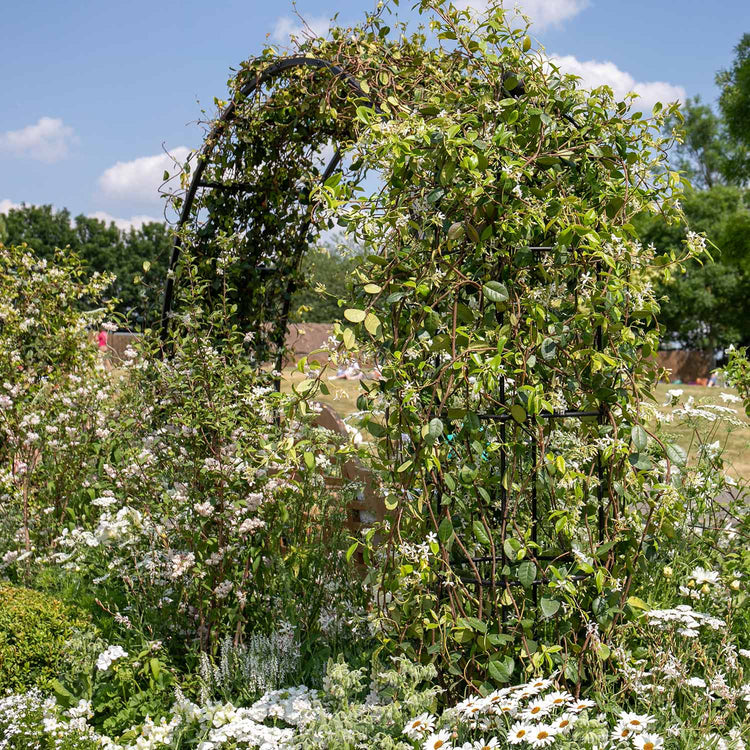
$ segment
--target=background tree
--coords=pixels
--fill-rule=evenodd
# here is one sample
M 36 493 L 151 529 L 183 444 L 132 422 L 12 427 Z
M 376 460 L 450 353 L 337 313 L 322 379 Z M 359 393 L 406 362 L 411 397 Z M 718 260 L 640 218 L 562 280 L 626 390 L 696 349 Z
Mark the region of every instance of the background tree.
M 731 344 L 747 344 L 750 340 L 750 193 L 746 188 L 750 172 L 750 128 L 750 34 L 745 34 L 735 49 L 735 61 L 730 70 L 717 73 L 717 84 L 722 87 L 718 113 L 698 97 L 688 99 L 681 108 L 681 122 L 672 117 L 667 127 L 677 126 L 682 132 L 682 141 L 673 148 L 670 161 L 673 167 L 684 172 L 696 189 L 688 191 L 683 202 L 683 208 L 690 231 L 705 233 L 714 260 L 705 264 L 692 259 L 668 282 L 657 285 L 662 298 L 659 320 L 664 329 L 663 342 L 679 342 L 688 347 L 713 351 Z M 679 248 L 688 230 L 675 225 L 669 226 L 658 216 L 637 220 L 643 237 L 661 252 Z
M 735 48 L 735 56 L 732 66 L 727 70 L 720 71 L 716 77 L 716 82 L 721 88 L 719 104 L 729 134 L 741 148 L 734 164 L 737 179 L 750 179 L 750 33 L 745 33 Z
M 703 189 L 731 181 L 732 171 L 730 165 L 732 159 L 733 145 L 726 132 L 722 119 L 714 113 L 710 106 L 702 103 L 700 97 L 696 96 L 687 100 L 681 108 L 682 121 L 680 124 L 674 117 L 670 121 L 668 127 L 679 127 L 683 132 L 683 141 L 675 146 L 672 160 L 675 167 L 685 172 L 695 187 Z
M 711 350 L 745 342 L 750 336 L 750 230 L 750 192 L 735 186 L 718 185 L 709 190 L 687 192 L 683 202 L 683 208 L 689 228 L 668 224 L 659 216 L 637 219 L 636 224 L 643 241 L 654 245 L 659 254 L 680 247 L 688 231 L 704 233 L 714 246 L 710 248 L 714 261 L 703 263 L 692 260 L 668 282 L 657 285 L 662 300 L 659 321 L 665 330 L 662 342 L 678 341 L 690 348 Z
M 293 321 L 298 322 L 331 323 L 343 320 L 343 308 L 339 307 L 338 300 L 347 298 L 347 278 L 357 263 L 357 255 L 353 251 L 334 242 L 330 242 L 308 251 L 302 263 L 302 272 L 308 280 L 306 286 L 295 293 L 292 303 Z
M 92 272 L 111 273 L 117 276 L 110 293 L 118 299 L 116 310 L 125 317 L 129 326 L 140 328 L 153 324 L 160 316 L 160 300 L 172 241 L 167 226 L 161 223 L 151 223 L 126 231 L 119 230 L 114 223 L 107 224 L 97 219 L 81 215 L 73 219 L 67 209 L 56 210 L 50 205 L 37 206 L 23 205 L 19 208 L 11 209 L 6 217 L 7 233 L 6 243 L 12 244 L 27 243 L 41 257 L 52 261 L 56 248 L 71 247 Z

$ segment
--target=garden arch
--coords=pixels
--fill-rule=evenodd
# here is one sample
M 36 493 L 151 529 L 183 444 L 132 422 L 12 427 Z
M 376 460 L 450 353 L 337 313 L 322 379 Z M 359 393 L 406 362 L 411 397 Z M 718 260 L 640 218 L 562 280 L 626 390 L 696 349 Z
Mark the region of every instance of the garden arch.
M 389 64 L 395 50 L 386 46 L 363 63 L 355 53 L 378 46 L 370 36 L 350 50 L 339 40 L 319 45 L 335 62 L 316 57 L 255 61 L 238 76 L 237 93 L 207 137 L 185 196 L 170 270 L 175 273 L 184 244 L 215 243 L 214 270 L 234 237 L 250 251 L 229 259 L 252 264 L 238 290 L 238 306 L 250 300 L 249 319 L 256 323 L 253 349 L 258 362 L 281 361 L 290 298 L 312 218 L 308 201 L 315 184 L 331 185 L 334 199 L 341 153 L 338 148 L 324 170 L 313 170 L 310 141 L 360 143 L 361 134 L 390 170 L 387 203 L 369 239 L 386 238 L 358 281 L 357 306 L 347 309 L 339 332 L 347 349 L 362 345 L 385 356 L 385 380 L 362 395 L 363 424 L 375 439 L 386 501 L 394 513 L 380 589 L 387 594 L 405 574 L 417 596 L 388 621 L 394 640 L 411 642 L 414 652 L 449 655 L 452 639 L 473 644 L 468 657 L 459 652 L 463 676 L 510 674 L 514 668 L 490 655 L 479 634 L 497 634 L 495 645 L 530 659 L 529 623 L 538 620 L 580 650 L 587 614 L 571 609 L 575 583 L 600 572 L 584 600 L 604 620 L 621 607 L 628 587 L 606 589 L 604 582 L 619 560 L 627 576 L 643 545 L 623 537 L 622 508 L 647 461 L 648 440 L 631 405 L 628 378 L 650 377 L 653 367 L 643 364 L 655 340 L 638 320 L 649 316 L 649 291 L 628 269 L 646 253 L 630 240 L 628 202 L 636 194 L 639 206 L 659 188 L 638 183 L 636 169 L 649 158 L 642 126 L 606 93 L 588 100 L 569 79 L 550 79 L 544 63 L 523 58 L 530 46 L 519 32 L 492 21 L 487 36 L 500 52 L 487 59 L 443 51 L 420 56 L 422 41 L 403 43 L 400 56 L 413 55 L 402 74 Z M 430 561 L 408 559 L 415 548 L 401 545 L 407 534 L 434 538 Z M 166 335 L 175 282 L 169 275 L 161 330 Z M 270 151 L 290 145 L 304 168 L 290 172 L 285 154 Z M 445 13 L 446 38 L 455 38 L 456 16 Z M 443 62 L 447 71 L 436 87 L 429 86 Z M 284 81 L 262 101 L 261 87 Z M 463 120 L 452 123 L 450 106 L 459 106 Z M 246 180 L 247 174 L 262 176 L 259 185 Z

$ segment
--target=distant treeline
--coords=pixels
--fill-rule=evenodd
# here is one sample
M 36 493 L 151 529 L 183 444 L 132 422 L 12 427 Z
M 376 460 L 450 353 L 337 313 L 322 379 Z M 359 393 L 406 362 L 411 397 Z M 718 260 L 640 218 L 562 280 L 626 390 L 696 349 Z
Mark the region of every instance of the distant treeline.
M 100 220 L 82 215 L 73 218 L 67 209 L 56 210 L 50 205 L 23 205 L 0 217 L 0 241 L 10 244 L 26 243 L 44 258 L 52 258 L 55 249 L 68 246 L 80 256 L 92 271 L 113 273 L 117 278 L 110 294 L 119 300 L 117 310 L 124 318 L 124 325 L 135 330 L 141 330 L 158 322 L 161 311 L 163 289 L 172 243 L 169 227 L 162 223 L 148 223 L 137 229 L 121 230 Z M 338 299 L 346 297 L 347 276 L 357 259 L 330 244 L 310 249 L 303 260 L 303 272 L 309 283 L 294 294 L 292 308 L 292 321 L 330 323 L 340 319 L 342 310 L 338 305 Z
M 8 245 L 26 242 L 41 258 L 52 258 L 55 249 L 69 246 L 82 258 L 93 272 L 111 272 L 117 277 L 110 295 L 118 299 L 117 311 L 124 317 L 126 326 L 137 329 L 152 325 L 159 319 L 162 292 L 171 246 L 171 240 L 167 226 L 161 223 L 148 223 L 138 229 L 120 230 L 112 222 L 108 225 L 103 221 L 82 215 L 72 218 L 68 209 L 56 210 L 50 205 L 36 206 L 24 205 L 9 211 L 3 218 L 0 239 Z

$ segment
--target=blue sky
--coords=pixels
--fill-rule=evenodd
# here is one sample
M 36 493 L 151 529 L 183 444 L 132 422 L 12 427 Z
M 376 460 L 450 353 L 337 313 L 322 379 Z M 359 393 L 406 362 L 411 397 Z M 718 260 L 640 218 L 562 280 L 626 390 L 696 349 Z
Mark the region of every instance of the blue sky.
M 225 96 L 230 67 L 260 51 L 267 37 L 276 43 L 287 42 L 289 30 L 298 25 L 290 0 L 263 3 L 256 0 L 130 0 L 129 4 L 102 0 L 24 0 L 3 4 L 0 27 L 3 62 L 0 71 L 0 212 L 22 202 L 67 207 L 71 212 L 117 219 L 120 227 L 162 215 L 162 202 L 157 195 L 158 179 L 169 163 L 165 148 L 181 159 L 201 142 L 201 106 L 213 114 L 213 96 Z M 699 93 L 706 101 L 715 102 L 714 72 L 730 63 L 733 49 L 743 32 L 750 32 L 750 0 L 649 0 L 520 0 L 519 5 L 535 20 L 534 35 L 569 71 L 582 75 L 588 84 L 607 83 L 622 91 L 634 88 L 643 93 L 645 103 Z M 297 9 L 315 29 L 326 27 L 327 19 L 338 12 L 342 23 L 356 23 L 376 0 L 298 0 Z M 412 0 L 402 0 L 402 11 L 408 15 Z M 466 4 L 480 5 L 488 0 L 460 0 Z

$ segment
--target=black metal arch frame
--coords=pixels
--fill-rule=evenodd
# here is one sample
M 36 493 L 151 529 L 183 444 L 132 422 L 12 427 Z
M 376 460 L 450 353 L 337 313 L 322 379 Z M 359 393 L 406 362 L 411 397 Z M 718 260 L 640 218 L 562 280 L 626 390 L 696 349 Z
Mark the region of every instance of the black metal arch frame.
M 370 100 L 355 78 L 338 66 L 321 59 L 301 56 L 282 59 L 272 64 L 241 87 L 240 96 L 244 99 L 282 73 L 299 68 L 324 69 L 329 71 L 363 99 Z M 198 188 L 227 189 L 225 185 L 218 183 L 209 183 L 202 180 L 208 157 L 217 143 L 217 137 L 236 116 L 237 100 L 232 100 L 227 106 L 219 119 L 204 140 L 204 145 L 197 157 L 197 165 L 188 188 L 177 224 L 178 230 L 188 222 Z M 174 294 L 174 272 L 178 264 L 182 246 L 181 237 L 177 234 L 173 245 L 165 287 L 161 321 L 161 341 L 166 342 Z M 334 171 L 341 161 L 340 151 L 337 147 L 321 178 L 321 182 L 325 182 Z M 292 283 L 290 279 L 287 290 L 286 301 L 279 326 L 285 329 L 288 317 Z M 301 228 L 301 236 L 304 236 L 310 224 L 309 217 Z M 234 186 L 229 189 L 242 190 L 252 186 Z
M 356 94 L 379 111 L 379 107 L 367 96 L 357 80 L 339 66 L 318 58 L 299 56 L 280 60 L 270 65 L 240 89 L 240 97 L 245 98 L 280 74 L 297 68 L 326 69 L 338 78 Z M 186 194 L 177 226 L 180 228 L 187 223 L 198 189 L 203 188 L 241 191 L 251 189 L 252 185 L 213 183 L 206 182 L 202 179 L 207 160 L 218 140 L 217 136 L 236 116 L 237 102 L 232 100 L 206 138 L 198 157 L 198 162 Z M 485 557 L 472 557 L 465 562 L 478 573 L 458 575 L 465 585 L 475 585 L 478 589 L 516 586 L 520 583 L 501 571 L 489 579 L 479 575 L 477 565 L 493 560 Z M 166 343 L 174 293 L 174 272 L 179 260 L 182 246 L 181 239 L 177 234 L 173 247 L 165 287 L 161 326 L 162 341 Z M 595 418 L 599 425 L 604 423 L 605 411 L 601 402 L 598 409 L 579 410 L 573 409 L 556 412 L 544 412 L 527 421 L 535 423 L 539 420 L 549 423 L 565 419 L 581 420 Z M 537 487 L 539 474 L 537 464 L 539 442 L 533 430 L 527 429 L 535 480 L 531 484 L 532 542 L 537 542 L 538 517 Z M 604 540 L 607 512 L 605 505 L 605 469 L 600 448 L 596 458 L 598 512 L 597 521 L 599 542 Z M 501 444 L 505 444 L 507 423 L 513 420 L 508 410 L 502 413 L 483 413 L 476 416 L 483 422 L 500 424 Z M 501 516 L 498 520 L 504 538 L 508 517 L 508 490 L 501 481 L 498 502 Z M 279 330 L 285 331 L 288 323 L 289 304 L 293 283 L 290 279 L 281 318 L 278 324 Z M 341 161 L 341 151 L 337 147 L 321 178 L 322 183 L 332 174 Z M 603 329 L 600 323 L 595 329 L 594 347 L 598 352 L 604 349 Z M 542 570 L 542 576 L 534 580 L 532 587 L 534 604 L 538 599 L 538 586 L 548 581 Z M 516 99 L 525 93 L 523 82 L 518 82 L 508 94 Z M 550 246 L 528 247 L 535 256 L 556 249 Z M 496 559 L 504 569 L 508 562 L 502 539 L 500 544 L 501 554 Z M 500 470 L 503 475 L 507 464 L 507 453 L 504 446 L 500 451 Z M 562 113 L 561 117 L 577 129 L 581 127 L 570 114 Z M 303 239 L 312 220 L 308 214 L 301 227 Z M 505 406 L 506 392 L 504 377 L 500 389 L 500 402 Z M 552 562 L 560 559 L 538 555 L 535 559 L 541 562 Z M 276 364 L 280 370 L 283 352 L 280 346 Z M 588 577 L 580 574 L 575 579 Z

